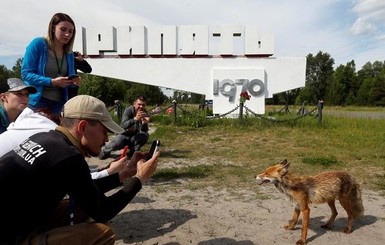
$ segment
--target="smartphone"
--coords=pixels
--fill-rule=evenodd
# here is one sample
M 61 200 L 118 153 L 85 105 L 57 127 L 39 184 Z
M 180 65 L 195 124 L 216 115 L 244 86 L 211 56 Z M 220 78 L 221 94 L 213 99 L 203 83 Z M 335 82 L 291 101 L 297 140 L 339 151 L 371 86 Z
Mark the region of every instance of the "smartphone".
M 152 157 L 159 149 L 160 145 L 160 141 L 158 140 L 154 140 L 152 143 L 150 150 L 147 156 L 146 161 L 152 158 Z
M 125 146 L 123 150 L 119 159 L 123 158 L 127 153 L 128 149 L 128 146 Z
M 68 77 L 68 79 L 72 80 L 73 79 L 79 77 L 79 75 L 75 74 L 73 75 Z

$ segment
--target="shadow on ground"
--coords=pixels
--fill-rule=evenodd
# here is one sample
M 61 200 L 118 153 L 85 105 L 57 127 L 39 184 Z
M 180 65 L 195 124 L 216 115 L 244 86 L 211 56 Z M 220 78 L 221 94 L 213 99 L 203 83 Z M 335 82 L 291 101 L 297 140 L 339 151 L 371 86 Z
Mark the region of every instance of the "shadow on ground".
M 216 239 L 211 239 L 206 241 L 202 241 L 196 244 L 199 245 L 253 245 L 256 243 L 252 243 L 254 242 L 248 240 L 238 241 L 235 240 L 230 238 L 214 238 Z M 177 242 L 171 242 L 163 244 L 164 245 L 184 245 Z
M 316 234 L 310 237 L 308 237 L 307 241 L 310 242 L 325 234 L 327 232 L 338 232 L 343 233 L 344 228 L 347 224 L 347 219 L 346 217 L 342 218 L 337 218 L 334 222 L 331 230 L 327 230 L 321 227 L 321 225 L 324 225 L 329 217 L 320 216 L 318 217 L 310 218 L 310 222 L 309 229 L 312 229 Z M 365 215 L 353 221 L 352 232 L 354 232 L 364 226 L 370 225 L 376 222 L 377 221 L 377 217 L 370 215 Z M 301 236 L 300 232 L 301 228 L 301 224 L 300 221 L 297 227 L 299 231 L 298 238 Z
M 174 230 L 179 226 L 191 219 L 197 218 L 197 216 L 193 214 L 189 210 L 177 209 L 147 209 L 143 210 L 136 210 L 119 214 L 110 222 L 116 234 L 116 240 L 122 239 L 126 243 L 142 242 L 153 238 L 161 236 Z M 165 217 L 161 219 L 153 217 Z

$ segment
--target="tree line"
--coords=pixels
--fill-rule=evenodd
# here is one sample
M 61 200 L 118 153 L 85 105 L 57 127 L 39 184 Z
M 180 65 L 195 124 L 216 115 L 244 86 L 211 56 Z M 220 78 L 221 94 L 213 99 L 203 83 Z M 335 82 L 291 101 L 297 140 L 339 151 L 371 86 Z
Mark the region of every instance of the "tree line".
M 385 65 L 384 61 L 367 62 L 360 70 L 356 71 L 356 66 L 354 60 L 350 61 L 345 65 L 339 65 L 334 71 L 334 59 L 327 53 L 319 51 L 316 55 L 311 54 L 307 54 L 306 77 L 305 87 L 289 91 L 274 95 L 273 98 L 268 100 L 267 103 L 276 104 L 300 104 L 305 103 L 314 105 L 321 99 L 325 101 L 325 104 L 337 106 L 345 106 L 349 105 L 360 106 L 385 106 Z
M 334 59 L 327 53 L 320 51 L 315 55 L 311 54 L 307 54 L 306 77 L 305 87 L 288 91 L 274 95 L 273 98 L 265 100 L 267 104 L 316 104 L 320 99 L 324 100 L 326 105 L 344 106 L 348 105 L 363 106 L 385 106 L 385 61 L 368 62 L 357 72 L 354 60 L 350 61 L 345 65 L 340 65 L 334 70 Z M 196 94 L 185 91 L 174 91 L 173 96 L 169 97 L 163 94 L 162 90 L 156 86 L 142 84 L 138 81 L 133 82 L 93 75 L 91 74 L 80 74 L 82 79 L 82 83 L 79 89 L 79 94 L 88 94 L 96 97 L 102 100 L 108 105 L 113 105 L 115 100 L 119 100 L 130 105 L 137 95 L 145 95 L 150 105 L 171 103 L 172 99 L 182 103 L 204 103 L 204 95 Z M 22 59 L 21 57 L 9 71 L 4 65 L 0 65 L 0 88 L 6 85 L 7 78 L 12 77 L 16 77 L 21 78 L 20 72 L 21 70 Z

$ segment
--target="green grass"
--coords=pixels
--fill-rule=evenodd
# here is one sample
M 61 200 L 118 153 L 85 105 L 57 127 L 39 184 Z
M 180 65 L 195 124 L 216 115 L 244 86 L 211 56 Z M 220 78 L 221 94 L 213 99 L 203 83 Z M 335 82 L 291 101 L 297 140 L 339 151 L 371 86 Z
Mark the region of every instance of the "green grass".
M 337 165 L 341 163 L 342 162 L 338 161 L 336 156 L 329 156 L 327 157 L 306 157 L 302 159 L 302 162 L 306 164 L 314 165 L 318 165 L 326 167 L 331 167 L 329 166 Z
M 237 119 L 207 119 L 199 115 L 178 119 L 179 123 L 174 124 L 170 118 L 152 121 L 151 127 L 156 128 L 144 150 L 148 148 L 151 141 L 156 138 L 161 140 L 161 155 L 157 172 L 154 176 L 154 181 L 165 181 L 179 179 L 187 181 L 186 185 L 178 185 L 182 188 L 198 189 L 204 186 L 211 186 L 221 188 L 235 188 L 240 187 L 255 190 L 256 186 L 254 176 L 269 166 L 286 159 L 291 163 L 290 170 L 299 174 L 314 175 L 322 171 L 331 170 L 344 170 L 349 172 L 358 179 L 364 188 L 375 190 L 383 190 L 385 186 L 385 119 L 346 118 L 329 116 L 324 116 L 322 126 L 313 116 L 300 119 L 281 122 L 263 120 L 250 116 L 241 121 Z M 296 117 L 296 114 L 282 115 L 271 113 L 273 117 L 288 119 Z M 177 167 L 168 164 L 176 161 L 180 162 Z
M 181 169 L 172 168 L 162 169 L 158 171 L 157 172 L 153 177 L 156 179 L 160 179 L 160 180 L 164 179 L 166 180 L 180 178 L 203 178 L 207 177 L 214 172 L 214 166 L 200 165 L 196 165 L 198 166 L 184 167 Z

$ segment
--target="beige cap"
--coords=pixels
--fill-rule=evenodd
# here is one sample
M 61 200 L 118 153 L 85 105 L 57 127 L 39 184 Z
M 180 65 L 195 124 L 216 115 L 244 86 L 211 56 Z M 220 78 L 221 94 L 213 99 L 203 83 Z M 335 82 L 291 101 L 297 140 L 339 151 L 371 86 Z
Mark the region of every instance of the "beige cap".
M 122 133 L 125 131 L 118 124 L 114 122 L 109 112 L 104 103 L 100 100 L 94 97 L 87 95 L 79 95 L 74 97 L 69 100 L 64 104 L 61 116 L 67 118 L 89 119 L 98 121 L 106 127 L 110 131 L 116 133 Z

